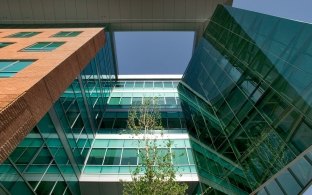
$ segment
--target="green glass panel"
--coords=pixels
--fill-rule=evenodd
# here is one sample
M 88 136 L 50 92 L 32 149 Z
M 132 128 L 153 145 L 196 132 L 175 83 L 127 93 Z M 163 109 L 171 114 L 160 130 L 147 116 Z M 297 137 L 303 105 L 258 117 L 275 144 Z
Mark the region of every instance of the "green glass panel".
M 135 88 L 139 88 L 143 89 L 143 86 L 144 82 L 135 82 Z
M 54 35 L 52 36 L 54 37 L 75 37 L 81 33 L 81 31 L 62 31 L 58 33 Z
M 37 189 L 36 188 L 36 193 L 41 194 L 49 194 L 53 187 L 55 183 L 55 181 L 41 181 Z
M 107 149 L 106 155 L 105 156 L 104 165 L 119 165 L 120 163 L 121 153 L 121 149 Z
M 157 89 L 163 88 L 163 83 L 161 82 L 154 82 L 154 88 L 159 88 Z
M 194 164 L 194 160 L 193 153 L 191 149 L 187 149 L 188 156 L 189 160 L 189 164 Z
M 119 147 L 123 147 L 124 141 L 125 140 L 119 140 L 112 139 L 108 141 L 110 142 L 109 143 L 108 147 L 112 148 Z
M 128 82 L 128 80 L 125 84 L 125 88 L 133 88 L 134 86 L 134 82 Z
M 102 164 L 106 149 L 93 148 L 90 153 L 87 164 L 94 165 L 100 165 Z
M 137 149 L 124 149 L 122 155 L 121 165 L 136 165 L 137 163 L 138 152 Z
M 41 32 L 21 32 L 14 34 L 7 37 L 20 38 L 25 38 L 34 36 L 40 33 Z
M 0 42 L 0 48 L 2 48 L 10 45 L 14 43 L 10 42 Z
M 173 87 L 172 82 L 164 82 L 163 85 L 164 83 L 164 88 L 167 88 L 172 89 Z
M 25 51 L 51 51 L 57 48 L 65 43 L 66 42 L 39 42 L 35 44 L 28 47 L 22 50 Z
M 44 46 L 44 50 L 46 50 L 50 51 L 54 50 L 64 44 L 66 42 L 52 42 L 52 43 L 48 45 L 45 47 Z
M 53 190 L 52 194 L 63 194 L 67 186 L 65 182 L 61 181 L 63 182 L 58 181 L 54 189 Z
M 10 66 L 8 66 L 8 67 L 4 69 L 4 71 L 11 72 L 17 72 L 23 69 L 29 65 L 32 64 L 33 61 L 17 61 L 17 62 Z
M 132 100 L 132 105 L 138 105 L 142 104 L 142 97 L 133 97 Z
M 188 161 L 186 151 L 185 149 L 178 149 L 174 148 L 176 149 L 172 149 L 173 155 L 174 153 L 173 163 L 176 165 L 181 165 L 188 164 Z
M 98 173 L 107 174 L 118 174 L 119 172 L 119 168 L 121 167 L 117 166 L 102 166 L 101 172 Z
M 123 97 L 120 102 L 121 105 L 131 105 L 131 97 Z
M 121 98 L 119 97 L 112 97 L 109 102 L 110 105 L 119 105 L 119 102 Z
M 27 148 L 20 158 L 15 162 L 18 164 L 28 164 L 34 156 L 35 154 L 39 148 Z
M 108 146 L 109 140 L 96 139 L 94 142 L 93 147 L 94 148 L 106 148 Z
M 49 151 L 45 146 L 44 148 L 42 148 L 38 155 L 33 163 L 36 164 L 49 164 L 51 162 L 52 158 L 52 157 Z
M 1 70 L 11 64 L 17 61 L 13 60 L 4 60 L 6 61 L 2 60 L 0 62 L 0 70 Z
M 144 88 L 153 88 L 153 82 L 145 82 Z

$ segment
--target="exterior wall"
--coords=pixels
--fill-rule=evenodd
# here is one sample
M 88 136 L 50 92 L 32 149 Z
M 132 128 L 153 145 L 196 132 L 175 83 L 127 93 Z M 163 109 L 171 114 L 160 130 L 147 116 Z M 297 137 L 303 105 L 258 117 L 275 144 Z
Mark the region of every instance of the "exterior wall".
M 179 86 L 180 96 L 188 130 L 194 140 L 205 148 L 194 153 L 198 168 L 198 173 L 202 182 L 225 193 L 250 193 L 282 169 L 299 155 L 310 147 L 312 143 L 311 90 L 312 80 L 310 66 L 312 59 L 311 41 L 312 25 L 223 6 L 218 6 L 196 50 Z M 211 151 L 229 163 L 229 167 L 212 157 L 207 156 Z M 303 180 L 298 179 L 296 182 L 303 187 L 307 185 L 312 178 L 311 174 Z M 304 172 L 305 166 L 301 166 L 301 172 Z M 308 160 L 308 166 L 312 166 Z
M 1 78 L 0 81 L 0 141 L 0 162 L 3 162 L 17 145 L 40 120 L 67 87 L 95 55 L 104 44 L 105 39 L 103 29 L 96 28 L 90 29 L 15 29 L 0 29 L 0 42 L 15 42 L 12 45 L 2 48 L 0 54 L 0 60 L 11 59 L 17 60 L 22 59 L 34 59 L 36 61 L 10 78 Z M 50 52 L 24 52 L 20 50 L 37 42 L 42 42 L 45 41 L 49 42 L 58 41 L 63 41 L 67 43 Z M 26 38 L 7 38 L 6 36 L 22 31 L 27 32 L 42 32 L 32 37 Z M 76 37 L 69 37 L 63 38 L 51 36 L 63 30 L 66 31 L 84 31 Z
M 80 190 L 78 178 L 80 177 L 86 157 L 93 142 L 94 138 L 99 126 L 95 117 L 101 117 L 105 111 L 107 99 L 115 80 L 115 71 L 111 53 L 110 42 L 110 37 L 106 33 L 106 43 L 104 47 L 99 49 L 95 55 L 77 75 L 75 75 L 74 80 L 53 104 L 53 105 L 43 117 L 36 125 L 18 145 L 4 162 L 0 166 L 0 194 L 80 194 Z M 100 29 L 99 33 L 105 33 Z

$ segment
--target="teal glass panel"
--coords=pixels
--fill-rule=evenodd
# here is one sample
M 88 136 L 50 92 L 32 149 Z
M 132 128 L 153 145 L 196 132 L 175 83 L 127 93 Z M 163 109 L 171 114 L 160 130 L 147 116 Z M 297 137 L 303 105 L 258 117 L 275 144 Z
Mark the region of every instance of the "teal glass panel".
M 101 165 L 103 162 L 103 160 L 106 150 L 107 149 L 93 148 L 90 153 L 87 164 L 94 165 Z
M 54 50 L 65 43 L 66 42 L 39 42 L 35 44 L 30 46 L 23 49 L 22 51 L 28 52 L 32 52 L 32 51 L 34 52 L 39 51 L 37 52 L 44 51 L 50 51 Z
M 104 165 L 119 165 L 120 163 L 121 153 L 121 149 L 107 149 L 106 155 L 105 156 Z
M 102 166 L 101 173 L 104 174 L 118 174 L 119 172 L 119 168 L 121 167 L 117 166 Z
M 132 173 L 135 169 L 137 167 L 133 166 L 123 166 L 119 167 L 119 174 L 127 174 Z
M 112 148 L 119 147 L 123 147 L 124 143 L 124 140 L 118 140 L 113 139 L 109 140 L 109 142 L 108 147 Z
M 292 175 L 287 171 L 286 171 L 278 177 L 278 181 L 284 190 L 288 194 L 297 194 L 301 191 L 301 187 L 300 186 Z
M 8 67 L 4 69 L 4 71 L 11 72 L 18 72 L 26 67 L 32 63 L 34 61 L 19 61 L 10 66 L 6 66 Z
M 33 163 L 36 164 L 49 164 L 51 162 L 52 158 L 52 157 L 48 149 L 49 148 L 43 147 L 41 150 Z
M 58 33 L 54 35 L 52 36 L 54 37 L 75 37 L 79 35 L 82 31 L 62 31 Z
M 0 60 L 0 77 L 11 77 L 15 75 L 15 74 L 23 69 L 34 62 L 34 60 Z
M 138 105 L 142 104 L 142 97 L 133 97 L 132 100 L 132 105 Z
M 304 158 L 302 158 L 296 162 L 292 167 L 291 165 L 291 170 L 293 173 L 298 179 L 300 183 L 304 186 L 308 184 L 308 182 L 310 182 L 312 178 L 312 172 L 311 174 L 312 167 L 311 162 L 309 162 Z M 311 171 L 306 171 L 309 170 Z
M 172 82 L 164 82 L 163 85 L 164 83 L 164 88 L 172 89 L 173 87 Z
M 122 97 L 120 103 L 122 105 L 131 105 L 131 97 Z
M 152 89 L 153 87 L 153 82 L 145 82 L 144 88 L 147 88 Z
M 194 164 L 194 160 L 193 153 L 191 149 L 187 149 L 188 156 L 189 160 L 189 164 Z
M 14 34 L 7 37 L 18 38 L 26 38 L 34 36 L 40 33 L 41 32 L 21 32 Z
M 124 140 L 124 147 L 127 148 L 135 148 L 139 146 L 138 140 L 130 139 L 126 140 Z
M 16 161 L 17 164 L 28 164 L 31 160 L 38 150 L 38 148 L 33 148 L 29 147 L 31 148 L 27 148 L 23 153 L 21 157 L 17 159 L 19 160 Z
M 17 61 L 15 60 L 1 60 L 0 63 L 0 70 L 2 70 L 2 69 L 7 67 L 9 65 Z
M 135 88 L 139 88 L 143 89 L 144 82 L 137 82 L 139 81 L 135 82 L 134 88 L 135 86 Z
M 52 43 L 47 45 L 47 46 L 44 47 L 44 50 L 49 51 L 55 50 L 57 48 L 64 44 L 66 42 L 52 42 Z
M 84 173 L 92 173 L 97 174 L 101 173 L 102 166 L 87 166 L 89 165 L 85 166 Z
M 94 141 L 93 148 L 106 148 L 108 146 L 109 140 L 95 139 Z
M 110 105 L 119 105 L 119 103 L 121 98 L 119 97 L 112 97 L 109 102 Z
M 137 161 L 138 153 L 137 149 L 123 149 L 121 164 L 122 165 L 137 165 Z
M 174 153 L 173 164 L 178 165 L 184 165 L 188 164 L 188 160 L 187 156 L 186 151 L 185 149 L 175 149 L 177 148 L 173 149 L 172 150 L 173 155 Z
M 10 42 L 0 42 L 0 48 L 2 48 L 10 45 L 14 43 Z
M 154 82 L 154 88 L 157 89 L 162 89 L 163 87 L 163 82 L 159 82 L 158 81 Z
M 132 89 L 134 86 L 134 82 L 130 82 L 128 80 L 125 84 L 125 88 L 128 89 L 126 88 Z
M 52 194 L 63 194 L 67 186 L 65 182 L 59 181 L 58 181 L 53 190 Z

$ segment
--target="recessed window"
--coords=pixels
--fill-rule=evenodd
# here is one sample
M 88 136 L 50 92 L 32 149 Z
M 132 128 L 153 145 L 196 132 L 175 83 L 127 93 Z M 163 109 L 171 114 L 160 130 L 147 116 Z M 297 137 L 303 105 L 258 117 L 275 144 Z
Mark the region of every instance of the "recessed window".
M 50 51 L 54 50 L 65 43 L 66 42 L 39 42 L 35 44 L 30 46 L 23 49 L 22 51 L 34 52 L 38 51 L 39 52 L 46 51 Z
M 11 42 L 0 42 L 0 48 L 1 48 L 5 47 L 14 43 Z
M 0 78 L 12 77 L 13 76 L 18 72 L 20 71 L 35 61 L 33 60 L 0 60 Z
M 58 33 L 54 35 L 52 36 L 54 37 L 75 37 L 81 33 L 81 31 L 62 31 Z
M 21 32 L 17 33 L 6 37 L 13 38 L 25 38 L 34 36 L 40 33 L 41 32 Z

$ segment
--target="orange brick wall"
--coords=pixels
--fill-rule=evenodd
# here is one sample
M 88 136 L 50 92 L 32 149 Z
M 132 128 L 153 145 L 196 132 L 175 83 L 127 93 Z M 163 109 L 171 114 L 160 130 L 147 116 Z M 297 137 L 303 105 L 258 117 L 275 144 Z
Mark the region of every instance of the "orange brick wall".
M 9 78 L 0 78 L 0 163 L 3 162 L 19 143 L 50 109 L 53 104 L 89 62 L 104 45 L 105 41 L 105 37 L 104 30 L 100 28 L 76 28 L 73 29 L 0 29 L 0 42 L 14 42 L 14 44 L 8 46 L 0 49 L 0 60 L 6 59 L 10 60 L 27 59 L 35 59 L 36 61 L 13 76 Z M 64 41 L 65 43 L 53 51 L 47 52 L 22 52 L 20 50 L 37 42 L 52 42 L 55 41 Z M 32 37 L 24 38 L 6 38 L 6 36 L 24 31 L 27 32 L 42 32 Z M 50 37 L 61 31 L 82 31 L 82 33 L 75 37 Z

